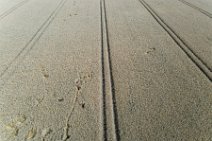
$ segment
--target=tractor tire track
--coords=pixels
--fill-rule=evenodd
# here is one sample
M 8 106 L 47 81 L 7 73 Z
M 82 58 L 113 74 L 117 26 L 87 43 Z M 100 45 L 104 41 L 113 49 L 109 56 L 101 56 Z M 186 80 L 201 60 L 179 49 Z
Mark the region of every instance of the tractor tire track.
M 13 68 L 19 65 L 21 65 L 20 64 L 28 53 L 31 51 L 37 42 L 46 30 L 55 18 L 58 13 L 66 2 L 68 0 L 61 0 L 61 1 L 56 8 L 44 22 L 39 28 L 35 34 L 32 37 L 21 50 L 8 65 L 3 71 L 0 75 L 0 78 L 4 77 L 6 74 L 10 72 L 10 74 L 14 73 L 15 69 L 11 69 Z M 9 78 L 7 78 L 5 82 L 3 84 L 3 86 L 6 81 L 8 81 Z
M 200 12 L 210 18 L 212 18 L 212 14 L 205 10 L 196 6 L 195 5 L 188 2 L 184 0 L 177 0 L 188 6 Z
M 120 133 L 119 129 L 118 116 L 116 103 L 115 88 L 114 82 L 112 69 L 111 54 L 109 38 L 108 30 L 107 15 L 105 0 L 100 0 L 101 28 L 101 64 L 102 70 L 101 74 L 102 84 L 102 99 L 101 106 L 102 114 L 103 130 L 103 140 L 105 141 L 112 140 L 116 141 L 120 141 Z M 110 122 L 109 124 L 109 120 L 110 118 Z
M 22 1 L 12 7 L 0 15 L 0 21 L 16 10 L 27 3 L 28 2 L 31 0 L 25 0 L 23 1 Z
M 192 51 L 192 50 L 178 34 L 167 24 L 164 21 L 147 3 L 143 0 L 138 0 L 146 9 L 152 16 L 157 22 L 168 34 L 174 41 L 190 59 L 201 71 L 209 80 L 210 81 L 212 81 L 212 71 L 210 67 L 205 63 L 202 60 L 197 54 Z

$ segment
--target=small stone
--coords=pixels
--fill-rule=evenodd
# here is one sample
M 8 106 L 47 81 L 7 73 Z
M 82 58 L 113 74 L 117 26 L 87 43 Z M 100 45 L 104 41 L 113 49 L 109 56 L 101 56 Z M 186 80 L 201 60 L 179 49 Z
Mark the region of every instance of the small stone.
M 44 77 L 47 78 L 49 77 L 49 74 L 45 73 L 44 72 Z
M 81 89 L 81 86 L 77 86 L 79 85 L 76 86 L 78 91 Z
M 58 101 L 60 102 L 64 101 L 64 98 L 59 98 Z
M 85 103 L 82 103 L 81 107 L 82 105 L 82 108 L 85 108 Z
M 150 48 L 150 50 L 145 52 L 145 54 L 148 54 L 156 50 L 156 48 L 152 47 L 154 48 Z

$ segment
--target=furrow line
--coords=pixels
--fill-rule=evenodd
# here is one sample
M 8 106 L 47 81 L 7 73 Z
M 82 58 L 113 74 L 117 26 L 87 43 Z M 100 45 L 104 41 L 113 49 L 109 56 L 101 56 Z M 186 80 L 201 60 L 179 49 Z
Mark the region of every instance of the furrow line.
M 61 0 L 61 1 L 55 9 L 45 21 L 40 27 L 37 31 L 32 37 L 21 50 L 7 66 L 4 70 L 0 75 L 0 78 L 4 77 L 7 73 L 12 72 L 10 73 L 14 73 L 15 69 L 12 68 L 19 66 L 21 62 L 22 62 L 25 57 L 33 48 L 37 42 L 49 26 L 55 18 L 58 13 L 66 2 L 68 0 Z M 5 83 L 4 81 L 3 83 Z
M 0 15 L 0 21 L 6 17 L 17 9 L 19 8 L 28 2 L 30 0 L 26 0 L 22 1 L 9 9 Z
M 120 141 L 119 125 L 118 120 L 118 116 L 116 102 L 115 92 L 115 88 L 113 76 L 111 60 L 111 54 L 109 38 L 108 30 L 107 15 L 105 0 L 100 0 L 101 8 L 101 34 L 101 46 L 101 50 L 102 78 L 102 101 L 103 99 L 102 105 L 103 109 L 102 114 L 104 116 L 103 123 L 104 130 L 103 139 L 105 141 L 109 140 Z
M 104 56 L 104 32 L 103 34 L 104 30 L 103 23 L 104 22 L 103 15 L 102 0 L 100 0 L 100 22 L 101 26 L 100 24 L 101 31 L 100 29 L 101 33 L 101 59 L 99 60 L 101 60 L 100 64 L 101 68 L 100 74 L 101 72 L 101 94 L 102 92 L 101 98 L 101 102 L 100 106 L 101 112 L 100 120 L 102 123 L 101 122 L 102 127 L 101 132 L 102 132 L 101 139 L 102 141 L 106 141 L 108 140 L 107 137 L 107 123 L 106 106 L 106 91 L 105 76 L 104 59 L 105 61 Z
M 147 10 L 157 22 L 169 35 L 174 41 L 190 59 L 201 71 L 209 80 L 210 81 L 212 81 L 212 71 L 208 65 L 207 67 L 207 64 L 203 62 L 201 58 L 191 50 L 191 49 L 179 35 L 170 27 L 164 21 L 147 3 L 143 0 L 138 0 Z
M 205 10 L 196 6 L 195 5 L 188 2 L 184 0 L 177 0 L 188 6 L 200 12 L 210 18 L 212 18 L 212 14 Z

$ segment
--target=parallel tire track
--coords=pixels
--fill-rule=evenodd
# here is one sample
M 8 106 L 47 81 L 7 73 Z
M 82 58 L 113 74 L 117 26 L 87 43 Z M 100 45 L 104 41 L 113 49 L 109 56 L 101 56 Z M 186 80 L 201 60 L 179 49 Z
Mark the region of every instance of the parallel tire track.
M 115 90 L 114 80 L 113 76 L 112 69 L 111 55 L 109 38 L 108 29 L 107 16 L 105 0 L 100 0 L 100 4 L 101 24 L 101 64 L 102 70 L 101 74 L 102 80 L 102 104 L 101 102 L 102 109 L 101 107 L 102 112 L 103 132 L 103 139 L 104 141 L 108 141 L 109 140 L 108 136 L 108 132 L 109 132 L 107 127 L 110 125 L 114 126 L 112 128 L 113 131 L 111 131 L 114 137 L 112 138 L 116 141 L 120 141 L 120 134 L 119 129 L 118 116 L 116 103 Z M 112 123 L 109 124 L 107 119 L 108 113 L 111 113 Z M 108 101 L 107 101 L 108 99 L 111 103 L 111 107 L 109 108 L 108 109 L 109 106 L 107 105 Z M 105 86 L 108 85 L 109 85 L 109 89 Z M 109 91 L 109 94 L 107 92 L 105 91 Z M 106 96 L 107 93 L 109 96 Z
M 169 35 L 175 42 L 184 52 L 191 60 L 205 75 L 211 82 L 212 80 L 212 71 L 208 65 L 202 61 L 200 57 L 198 57 L 198 55 L 194 53 L 191 49 L 183 40 L 170 26 L 166 24 L 162 18 L 143 0 L 138 0 L 147 10 L 158 23 Z
M 30 0 L 26 0 L 22 1 L 12 7 L 0 15 L 0 21 L 13 12 L 17 9 L 19 8 L 28 2 Z
M 12 68 L 12 66 L 17 66 L 24 58 L 32 49 L 36 43 L 40 38 L 43 34 L 54 19 L 59 11 L 60 11 L 63 6 L 66 2 L 68 0 L 61 0 L 61 1 L 58 5 L 53 11 L 50 15 L 39 28 L 36 32 L 32 37 L 21 50 L 15 57 L 7 66 L 0 75 L 0 79 L 1 78 L 7 73 L 10 68 Z
M 100 108 L 101 108 L 102 115 L 99 117 L 101 117 L 100 121 L 103 123 L 101 123 L 103 127 L 102 128 L 102 141 L 106 141 L 108 140 L 107 137 L 107 121 L 106 104 L 106 92 L 105 75 L 105 70 L 104 57 L 105 59 L 104 54 L 104 32 L 103 34 L 104 30 L 103 23 L 104 22 L 103 15 L 102 0 L 100 0 L 100 16 L 101 20 L 100 18 L 101 38 L 101 63 L 100 61 L 101 67 L 101 90 L 102 92 Z
M 197 10 L 203 14 L 209 17 L 210 18 L 212 18 L 212 14 L 205 10 L 196 6 L 195 5 L 188 2 L 184 0 L 177 0 L 188 6 L 196 10 Z

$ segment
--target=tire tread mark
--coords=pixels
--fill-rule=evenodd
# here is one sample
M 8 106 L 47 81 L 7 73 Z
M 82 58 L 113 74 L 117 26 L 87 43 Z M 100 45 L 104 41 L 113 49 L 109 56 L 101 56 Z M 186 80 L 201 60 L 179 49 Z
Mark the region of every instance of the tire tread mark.
M 13 12 L 28 2 L 30 0 L 24 0 L 20 2 L 9 9 L 5 11 L 5 12 L 0 15 L 0 20 L 4 19 L 6 17 Z
M 184 0 L 177 0 L 188 6 L 200 12 L 210 18 L 212 18 L 212 14 L 205 10 L 197 6 L 195 6 L 195 5 L 188 2 Z
M 40 38 L 46 30 L 48 27 L 52 22 L 56 16 L 57 14 L 63 6 L 67 0 L 61 0 L 61 1 L 56 8 L 45 21 L 39 28 L 36 32 L 32 37 L 21 50 L 7 66 L 0 75 L 0 78 L 3 77 L 12 66 L 16 60 L 20 58 L 20 57 L 25 51 L 24 57 L 23 55 L 23 59 L 32 49 L 36 43 Z M 28 49 L 27 51 L 25 50 Z M 21 61 L 23 60 L 18 60 Z
M 108 63 L 107 64 L 109 79 L 109 83 L 111 98 L 110 98 L 112 106 L 111 110 L 112 118 L 112 125 L 114 126 L 113 128 L 115 133 L 114 134 L 114 140 L 116 141 L 120 141 L 120 132 L 119 127 L 118 116 L 116 100 L 116 94 L 114 80 L 112 69 L 111 51 L 110 46 L 109 34 L 108 25 L 107 14 L 107 10 L 105 0 L 101 0 L 102 2 L 102 7 L 101 5 L 102 11 L 102 24 L 103 22 L 105 26 L 102 29 L 102 51 L 103 51 L 105 47 L 106 53 L 107 54 L 104 58 L 104 52 L 102 52 L 103 58 L 101 59 L 105 59 Z M 103 30 L 104 28 L 105 34 L 105 38 L 103 36 Z M 103 76 L 103 81 L 105 81 L 105 76 Z M 105 40 L 105 42 L 106 46 L 104 46 L 104 38 Z M 103 65 L 106 65 L 104 64 L 104 60 L 102 60 L 103 62 L 102 66 Z M 109 139 L 105 138 L 104 141 L 108 140 Z M 103 70 L 103 75 L 105 72 L 105 70 Z M 105 83 L 106 82 L 102 83 L 105 84 Z M 103 69 L 105 69 L 104 67 Z M 107 135 L 106 133 L 105 135 Z M 105 86 L 104 87 L 105 89 Z
M 202 61 L 202 59 L 196 55 L 186 43 L 171 27 L 165 23 L 163 19 L 143 0 L 138 0 L 147 10 L 157 22 L 168 34 L 174 41 L 182 50 L 188 57 L 201 71 L 209 80 L 210 81 L 212 81 L 212 71 L 208 65 Z
M 104 33 L 103 21 L 104 23 L 103 15 L 102 0 L 100 0 L 100 25 L 101 31 L 100 29 L 101 35 L 101 64 L 100 62 L 101 66 L 101 89 L 102 93 L 101 98 L 101 106 L 100 104 L 101 108 L 100 108 L 102 113 L 101 117 L 100 115 L 101 119 L 100 121 L 103 123 L 101 123 L 103 127 L 102 128 L 102 136 L 101 140 L 103 141 L 107 141 L 108 140 L 107 137 L 108 136 L 107 133 L 107 122 L 106 105 L 106 94 L 105 73 L 104 55 L 104 36 L 103 31 Z

